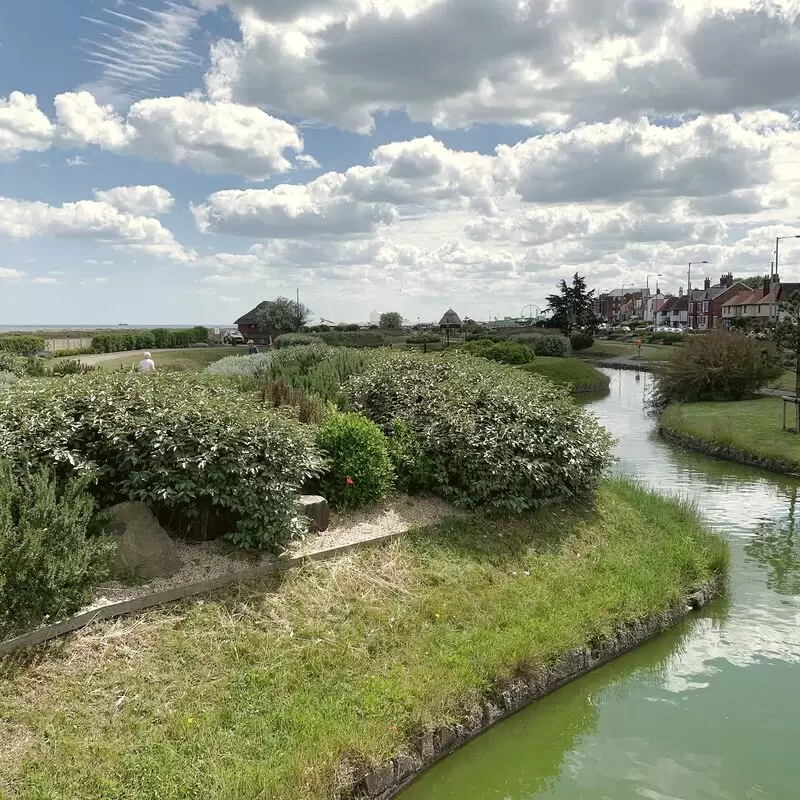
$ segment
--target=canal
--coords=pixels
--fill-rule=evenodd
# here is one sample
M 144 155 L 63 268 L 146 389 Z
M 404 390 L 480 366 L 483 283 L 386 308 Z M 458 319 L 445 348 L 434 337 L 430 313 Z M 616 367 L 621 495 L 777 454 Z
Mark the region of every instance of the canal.
M 643 406 L 650 375 L 610 370 L 610 394 L 589 406 L 616 438 L 617 472 L 635 477 L 656 490 L 694 500 L 708 524 L 727 538 L 732 553 L 729 595 L 667 634 L 552 694 L 495 727 L 434 767 L 401 795 L 402 800 L 690 800 L 789 800 L 800 795 L 800 540 L 795 521 L 798 481 L 675 449 L 658 438 Z

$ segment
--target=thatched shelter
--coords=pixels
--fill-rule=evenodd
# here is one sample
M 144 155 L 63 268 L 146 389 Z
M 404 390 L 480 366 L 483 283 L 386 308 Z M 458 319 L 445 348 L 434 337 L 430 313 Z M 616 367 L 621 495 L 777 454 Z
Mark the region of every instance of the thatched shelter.
M 445 313 L 440 321 L 439 326 L 444 329 L 460 329 L 462 326 L 462 322 L 457 313 L 450 307 Z

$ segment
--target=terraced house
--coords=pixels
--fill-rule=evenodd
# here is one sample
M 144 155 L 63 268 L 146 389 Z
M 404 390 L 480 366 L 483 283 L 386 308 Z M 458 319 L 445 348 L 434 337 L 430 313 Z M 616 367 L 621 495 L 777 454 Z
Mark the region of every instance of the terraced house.
M 702 330 L 723 327 L 724 321 L 723 307 L 726 302 L 744 292 L 749 291 L 748 287 L 742 283 L 734 283 L 732 272 L 721 276 L 718 284 L 712 286 L 709 277 L 705 278 L 703 290 L 692 290 L 688 305 L 688 326 L 693 329 Z
M 800 283 L 780 283 L 779 276 L 775 275 L 771 284 L 769 277 L 765 276 L 763 284 L 754 290 L 739 283 L 740 290 L 722 304 L 722 321 L 724 326 L 729 328 L 735 325 L 737 320 L 747 320 L 758 325 L 764 325 L 774 321 L 781 316 L 780 304 L 788 299 L 795 291 L 800 290 Z

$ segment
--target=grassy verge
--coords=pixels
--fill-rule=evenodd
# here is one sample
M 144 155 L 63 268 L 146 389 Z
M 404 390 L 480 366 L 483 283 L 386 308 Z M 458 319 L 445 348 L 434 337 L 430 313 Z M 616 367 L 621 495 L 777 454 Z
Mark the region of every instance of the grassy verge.
M 600 392 L 607 390 L 609 385 L 609 378 L 589 363 L 575 358 L 559 358 L 538 356 L 534 362 L 521 366 L 524 370 L 541 375 L 558 384 L 563 385 L 570 384 L 572 393 Z
M 644 361 L 666 361 L 673 357 L 680 346 L 679 342 L 674 345 L 652 344 L 643 344 L 641 356 L 638 355 L 635 341 L 632 343 L 601 339 L 596 341 L 587 349 L 579 351 L 578 355 L 583 358 L 609 359 L 616 358 L 638 359 L 639 357 Z
M 496 679 L 513 674 L 522 664 L 545 663 L 620 624 L 658 612 L 725 567 L 727 550 L 721 540 L 704 531 L 693 510 L 620 481 L 606 481 L 592 507 L 553 507 L 518 522 L 451 522 L 378 548 L 286 574 L 281 585 L 260 584 L 94 627 L 7 664 L 0 673 L 0 795 L 31 797 L 182 800 L 188 797 L 305 800 L 331 798 L 352 777 L 347 765 L 381 761 L 395 754 L 424 727 L 454 719 Z
M 800 437 L 782 430 L 782 399 L 777 397 L 764 397 L 759 399 L 736 402 L 712 402 L 681 404 L 668 408 L 662 416 L 661 424 L 669 432 L 696 438 L 708 443 L 732 447 L 745 455 L 756 459 L 781 462 L 800 469 Z M 793 408 L 787 408 L 787 424 L 793 426 Z
M 200 371 L 207 365 L 227 356 L 246 353 L 246 348 L 216 347 L 190 348 L 166 351 L 153 351 L 153 357 L 158 369 L 182 371 Z M 142 357 L 140 351 L 133 355 L 124 356 L 103 361 L 98 364 L 101 369 L 114 371 L 124 367 L 132 367 L 139 363 Z
M 785 371 L 778 379 L 769 384 L 770 389 L 771 388 L 777 389 L 788 392 L 794 392 L 796 384 L 796 374 L 794 370 Z

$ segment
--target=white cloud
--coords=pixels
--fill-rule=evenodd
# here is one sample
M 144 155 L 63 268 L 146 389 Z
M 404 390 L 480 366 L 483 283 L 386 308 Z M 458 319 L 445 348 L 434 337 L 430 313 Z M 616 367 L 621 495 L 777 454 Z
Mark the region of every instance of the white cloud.
M 66 158 L 66 165 L 70 167 L 75 167 L 88 165 L 86 159 L 81 156 L 74 156 L 76 157 Z
M 22 239 L 38 236 L 85 238 L 108 243 L 116 247 L 124 247 L 181 262 L 191 261 L 196 255 L 178 244 L 171 233 L 156 219 L 123 212 L 107 203 L 95 201 L 80 201 L 54 206 L 41 202 L 20 201 L 0 196 L 0 236 Z
M 690 3 L 685 0 L 476 0 L 338 0 L 284 4 L 243 0 L 230 0 L 241 29 L 240 41 L 222 40 L 214 45 L 206 84 L 211 97 L 255 104 L 365 132 L 372 129 L 374 113 L 404 109 L 414 118 L 453 128 L 486 121 L 559 126 L 585 121 L 637 118 L 642 114 L 720 113 L 748 107 L 795 106 L 800 90 L 794 77 L 800 70 L 800 32 L 795 23 L 796 3 L 716 2 Z
M 37 277 L 32 279 L 31 283 L 39 285 L 52 285 L 60 283 L 56 278 L 52 277 Z
M 10 268 L 0 267 L 0 281 L 17 281 L 23 278 L 26 273 L 22 271 Z
M 66 273 L 60 270 L 52 270 L 48 272 L 48 275 L 54 276 L 59 277 L 57 276 L 62 276 Z
M 229 172 L 260 180 L 291 168 L 291 163 L 284 153 L 288 150 L 302 152 L 303 142 L 295 127 L 256 108 L 226 103 L 213 103 L 190 97 L 167 97 L 146 99 L 132 104 L 124 118 L 109 106 L 100 105 L 89 92 L 61 93 L 55 99 L 59 140 L 64 146 L 81 147 L 92 145 L 114 152 L 159 159 L 175 164 L 183 164 L 197 171 L 212 173 Z
M 45 151 L 50 147 L 53 136 L 53 126 L 48 117 L 39 110 L 36 96 L 14 91 L 7 98 L 0 96 L 0 162 L 13 160 L 23 151 Z
M 170 210 L 174 204 L 174 197 L 165 189 L 156 185 L 146 186 L 121 186 L 106 190 L 94 190 L 94 196 L 97 201 L 106 203 L 124 212 L 137 216 L 158 216 Z
M 321 166 L 317 160 L 310 154 L 300 154 L 295 159 L 296 166 L 303 169 L 317 169 Z

